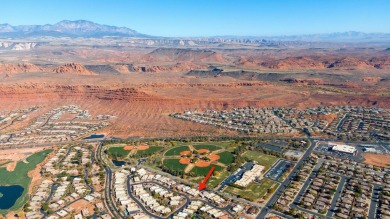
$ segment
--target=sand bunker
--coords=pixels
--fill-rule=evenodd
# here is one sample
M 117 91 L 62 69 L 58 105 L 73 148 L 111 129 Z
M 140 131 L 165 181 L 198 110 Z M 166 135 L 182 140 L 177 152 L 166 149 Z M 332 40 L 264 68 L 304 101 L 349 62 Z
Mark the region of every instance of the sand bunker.
M 198 150 L 197 150 L 200 154 L 207 153 L 208 153 L 211 151 L 207 149 L 200 149 Z
M 17 163 L 16 161 L 13 162 L 11 162 L 5 165 L 7 171 L 10 172 L 14 171 L 15 167 L 16 169 Z
M 199 160 L 194 164 L 198 167 L 206 167 L 210 165 L 210 162 L 209 161 Z
M 190 158 L 182 158 L 178 161 L 182 164 L 190 164 L 191 160 Z
M 180 156 L 184 156 L 191 155 L 191 151 L 181 151 L 180 154 Z

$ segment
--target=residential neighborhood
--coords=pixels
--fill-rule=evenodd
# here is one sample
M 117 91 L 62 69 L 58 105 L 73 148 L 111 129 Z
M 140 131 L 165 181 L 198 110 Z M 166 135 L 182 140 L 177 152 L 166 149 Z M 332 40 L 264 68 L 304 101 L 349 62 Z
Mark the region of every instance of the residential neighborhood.
M 9 134 L 0 135 L 0 145 L 12 147 L 12 145 L 34 144 L 45 143 L 56 143 L 73 141 L 82 137 L 86 137 L 90 134 L 109 125 L 109 123 L 105 121 L 113 117 L 109 116 L 100 116 L 95 119 L 91 117 L 88 111 L 80 109 L 79 106 L 70 105 L 68 106 L 64 106 L 50 110 L 37 118 L 35 122 L 27 127 L 20 131 L 8 133 Z M 36 111 L 40 108 L 29 108 L 20 118 L 25 118 L 30 111 Z M 18 113 L 14 113 L 4 119 L 19 115 Z M 0 116 L 0 123 L 3 121 Z
M 178 118 L 248 133 L 287 134 L 279 137 L 231 137 L 206 138 L 202 137 L 145 139 L 139 138 L 107 138 L 103 135 L 92 137 L 97 131 L 107 126 L 115 116 L 107 115 L 92 116 L 88 110 L 81 110 L 78 106 L 70 105 L 57 108 L 43 114 L 25 128 L 2 137 L 2 145 L 6 147 L 33 142 L 37 145 L 52 150 L 39 166 L 38 181 L 34 182 L 23 208 L 23 218 L 29 219 L 44 218 L 56 219 L 65 218 L 94 218 L 103 219 L 126 218 L 140 219 L 149 218 L 170 218 L 179 219 L 198 218 L 239 219 L 266 218 L 360 218 L 385 218 L 390 216 L 390 167 L 365 162 L 364 154 L 388 155 L 390 147 L 380 133 L 387 129 L 387 110 L 352 107 L 330 107 L 309 109 L 304 111 L 284 108 L 235 108 L 232 112 L 207 110 L 203 113 L 189 111 L 171 116 Z M 3 115 L 3 126 L 23 121 L 31 113 L 37 113 L 42 109 L 35 107 Z M 353 136 L 346 134 L 350 128 L 356 128 L 354 133 L 373 141 L 350 141 Z M 336 139 L 326 139 L 323 134 L 330 135 L 329 130 L 334 130 Z M 205 188 L 201 188 L 201 183 L 205 183 Z
M 271 107 L 265 108 L 256 108 L 252 107 L 240 108 L 235 108 L 230 111 L 225 110 L 221 111 L 207 110 L 203 112 L 193 111 L 187 111 L 183 113 L 177 113 L 170 115 L 176 118 L 187 120 L 203 124 L 206 124 L 253 134 L 259 133 L 264 134 L 287 134 L 292 136 L 296 135 L 300 132 L 309 134 L 312 136 L 321 136 L 324 134 L 342 139 L 359 140 L 377 139 L 390 140 L 389 132 L 385 131 L 390 129 L 390 111 L 382 108 L 369 108 L 349 106 L 328 106 L 326 107 L 320 107 L 303 110 Z

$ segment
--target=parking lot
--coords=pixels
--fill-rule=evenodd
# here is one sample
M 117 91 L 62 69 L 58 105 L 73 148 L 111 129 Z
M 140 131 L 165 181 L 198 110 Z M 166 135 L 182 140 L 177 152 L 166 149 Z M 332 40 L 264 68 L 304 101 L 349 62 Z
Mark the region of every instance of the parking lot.
M 342 159 L 346 159 L 353 160 L 357 162 L 361 162 L 365 160 L 364 159 L 362 155 L 363 152 L 361 148 L 360 147 L 356 147 L 356 152 L 352 154 L 337 151 L 333 151 L 331 146 L 328 145 L 328 142 L 319 142 L 317 146 L 314 150 L 316 152 L 326 155 L 337 157 Z
M 363 152 L 372 153 L 386 154 L 390 154 L 390 147 L 388 143 L 371 143 L 367 144 L 358 144 L 358 148 L 360 148 Z
M 266 149 L 274 151 L 281 152 L 279 153 L 283 152 L 284 149 L 281 147 L 276 146 L 269 144 L 262 143 L 258 143 L 257 146 L 260 147 L 264 147 Z
M 241 178 L 244 173 L 249 170 L 251 170 L 254 165 L 254 163 L 252 162 L 247 162 L 241 166 L 235 173 L 229 176 L 221 182 L 221 186 L 217 189 L 219 190 L 223 190 L 221 189 L 225 187 L 224 186 L 232 184 Z
M 280 177 L 285 173 L 292 164 L 289 162 L 285 160 L 280 160 L 274 167 L 270 169 L 266 175 L 266 177 L 267 177 L 274 180 L 280 181 Z
M 303 152 L 302 151 L 292 150 L 287 150 L 284 154 L 285 156 L 294 158 L 299 159 L 303 156 Z

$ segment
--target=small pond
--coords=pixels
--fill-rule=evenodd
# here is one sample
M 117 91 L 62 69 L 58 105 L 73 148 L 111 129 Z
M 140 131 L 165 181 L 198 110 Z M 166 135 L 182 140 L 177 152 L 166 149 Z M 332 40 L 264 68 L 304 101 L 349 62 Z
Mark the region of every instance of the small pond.
M 91 135 L 88 137 L 83 139 L 94 139 L 103 138 L 104 136 L 104 134 L 94 134 L 92 135 Z
M 24 189 L 22 186 L 18 185 L 13 185 L 11 186 L 0 186 L 0 209 L 8 209 L 12 207 L 15 203 L 18 198 L 23 194 Z
M 122 166 L 126 164 L 128 162 L 123 161 L 113 160 L 112 161 L 115 166 Z

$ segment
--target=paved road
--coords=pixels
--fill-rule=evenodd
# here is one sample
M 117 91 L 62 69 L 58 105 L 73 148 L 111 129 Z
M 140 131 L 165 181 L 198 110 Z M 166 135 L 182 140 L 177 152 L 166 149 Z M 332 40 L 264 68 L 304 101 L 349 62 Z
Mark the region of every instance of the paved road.
M 322 218 L 324 217 L 324 215 L 314 212 L 308 210 L 300 207 L 295 203 L 298 203 L 301 198 L 302 198 L 304 194 L 307 189 L 320 168 L 322 166 L 323 160 L 320 159 L 318 163 L 315 166 L 309 177 L 305 182 L 298 194 L 294 200 L 295 201 L 291 204 L 290 205 L 291 208 L 294 208 L 299 210 L 316 216 Z
M 155 216 L 154 214 L 149 212 L 137 198 L 132 194 L 131 195 L 130 189 L 131 185 L 143 184 L 148 183 L 156 184 L 164 188 L 173 193 L 175 193 L 185 197 L 186 199 L 186 203 L 181 207 L 169 215 L 173 215 L 177 212 L 179 212 L 185 208 L 189 205 L 191 201 L 199 201 L 212 207 L 219 210 L 225 211 L 232 216 L 235 216 L 229 210 L 233 207 L 230 205 L 228 205 L 224 207 L 220 207 L 216 206 L 205 200 L 196 198 L 190 198 L 187 194 L 181 193 L 170 188 L 158 182 L 152 181 L 148 181 L 137 183 L 130 184 L 130 177 L 129 175 L 127 184 L 128 188 L 128 192 L 132 199 L 135 200 L 142 210 L 149 214 L 151 216 L 159 218 L 163 218 L 161 217 Z
M 332 219 L 332 217 L 327 217 L 321 214 L 311 211 L 308 210 L 300 207 L 294 204 L 291 204 L 290 206 L 303 212 L 310 213 L 308 214 L 314 215 L 320 218 L 325 218 Z
M 60 142 L 52 142 L 37 144 L 30 144 L 6 145 L 0 146 L 0 150 L 14 148 L 28 148 L 53 146 L 64 145 L 75 143 L 87 143 L 100 142 L 109 141 L 112 139 L 105 138 L 103 139 L 89 139 L 75 140 Z M 262 139 L 269 140 L 307 140 L 307 138 L 302 138 L 280 137 L 275 137 L 263 136 Z M 147 140 L 162 139 L 160 138 L 153 137 L 148 138 L 132 137 L 128 138 L 111 138 L 114 140 Z M 339 139 L 335 138 L 310 138 L 310 140 L 329 141 L 340 141 Z M 360 141 L 345 141 L 343 142 L 350 143 L 366 143 L 368 142 Z M 223 137 L 230 137 L 228 136 L 204 136 L 207 137 L 216 137 L 214 138 Z M 184 136 L 180 138 L 185 138 L 197 137 L 199 136 Z M 252 140 L 256 140 L 259 138 L 257 137 L 253 137 Z M 179 138 L 172 138 L 172 140 L 178 140 Z M 232 138 L 230 139 L 234 139 L 234 137 L 229 136 Z M 165 139 L 170 140 L 170 137 Z
M 376 216 L 376 211 L 378 204 L 379 195 L 379 191 L 378 191 L 381 187 L 381 186 L 374 184 L 371 200 L 368 216 L 369 219 L 374 219 Z
M 285 192 L 284 191 L 291 182 L 293 177 L 297 174 L 300 168 L 303 164 L 304 162 L 309 156 L 312 152 L 315 146 L 314 140 L 310 138 L 307 140 L 309 140 L 311 144 L 302 157 L 296 164 L 295 166 L 284 182 L 283 181 L 279 187 L 278 187 L 273 195 L 262 209 L 256 218 L 258 219 L 265 218 L 266 214 L 269 213 L 273 206 L 281 195 Z
M 240 169 L 226 178 L 221 182 L 219 187 L 215 189 L 217 190 L 215 191 L 221 191 L 225 186 L 238 180 L 245 172 L 251 170 L 254 165 L 254 163 L 250 162 L 245 162 L 240 168 Z
M 295 218 L 289 215 L 284 214 L 280 212 L 275 211 L 271 211 L 272 213 L 283 218 L 293 219 Z
M 20 115 L 16 117 L 12 120 L 10 124 L 9 124 L 4 127 L 0 128 L 0 130 L 3 130 L 13 125 L 17 119 L 18 119 L 24 116 L 25 115 L 27 116 L 35 110 L 31 110 L 29 111 L 23 113 L 25 114 L 21 115 Z
M 10 142 L 10 140 L 14 135 L 15 134 L 10 134 L 6 141 L 6 142 Z
M 337 201 L 339 198 L 341 194 L 344 187 L 344 185 L 347 179 L 348 178 L 344 176 L 340 176 L 340 181 L 333 198 L 331 204 L 331 205 L 328 211 L 326 216 L 332 218 L 334 213 L 335 213 L 334 211 Z
M 93 194 L 94 190 L 93 186 L 92 186 L 89 184 L 87 179 L 89 178 L 89 174 L 88 169 L 89 168 L 85 167 L 84 172 L 85 176 L 84 178 L 85 184 L 89 187 L 90 191 L 91 194 L 92 192 Z M 94 151 L 90 149 L 86 149 L 90 151 L 91 155 L 91 164 L 94 164 Z
M 310 174 L 308 178 L 304 183 L 301 189 L 298 193 L 296 197 L 295 198 L 293 203 L 298 203 L 299 201 L 303 196 L 305 192 L 311 183 L 313 178 L 314 178 L 318 171 L 318 170 L 321 166 L 323 162 L 324 161 L 320 159 L 318 163 L 315 166 Z
M 281 184 L 267 203 L 265 207 L 261 210 L 257 218 L 262 218 L 269 212 L 270 212 L 272 207 L 279 197 L 284 191 L 288 184 L 291 183 L 291 178 L 297 174 L 298 170 L 302 165 L 304 160 L 310 155 L 313 150 L 315 145 L 312 138 L 308 138 L 311 143 L 310 146 L 300 160 L 296 165 L 285 181 Z M 90 140 L 84 140 L 72 141 L 57 143 L 47 143 L 32 145 L 12 145 L 5 147 L 7 148 L 1 147 L 0 149 L 13 148 L 24 148 L 39 147 L 43 147 L 57 145 L 61 145 L 73 143 L 83 143 L 102 142 L 106 140 L 102 139 L 96 140 L 92 139 Z M 105 165 L 105 169 L 107 177 L 106 178 L 106 185 L 105 194 L 111 194 L 111 190 L 110 186 L 112 182 L 112 171 L 106 163 Z M 109 207 L 110 211 L 120 213 L 116 208 L 114 204 L 110 205 L 109 203 L 104 203 Z M 101 155 L 101 145 L 99 146 L 98 159 L 103 161 Z M 273 137 L 269 138 L 263 137 L 265 139 L 292 139 L 290 138 L 277 138 Z M 107 195 L 108 199 L 110 199 L 110 203 L 114 203 L 113 202 L 111 195 Z M 319 140 L 326 140 L 330 141 L 333 140 L 338 140 L 336 139 L 316 139 Z M 293 138 L 299 140 L 307 140 L 307 138 Z M 138 138 L 128 138 L 131 139 L 140 139 Z M 236 198 L 236 200 L 242 201 L 241 200 Z M 121 214 L 120 216 L 122 219 L 123 217 Z M 147 137 L 142 139 L 148 139 Z M 153 137 L 149 139 L 154 139 Z M 125 140 L 124 138 L 120 140 Z
M 49 195 L 45 201 L 45 202 L 49 202 L 50 199 L 53 194 L 55 189 L 58 189 L 56 188 L 60 185 L 58 184 L 53 184 L 50 189 L 50 191 Z M 43 211 L 41 207 L 40 211 L 43 215 L 42 219 L 43 218 L 46 218 L 48 216 L 47 212 Z
M 160 175 L 168 177 L 176 181 L 176 182 L 180 182 L 186 185 L 191 186 L 196 189 L 198 188 L 198 184 L 197 183 L 193 183 L 189 181 L 183 180 L 183 179 L 176 176 L 171 175 L 165 172 L 155 169 L 151 168 L 147 166 L 139 165 L 139 167 L 141 167 L 151 172 L 154 172 L 160 174 Z M 259 207 L 260 207 L 260 205 L 256 203 L 251 202 L 247 200 L 230 195 L 226 193 L 223 193 L 218 191 L 214 191 L 214 192 L 223 197 L 226 197 L 232 200 L 236 200 L 235 201 L 244 203 Z M 211 192 L 213 190 L 206 189 L 206 190 Z
M 144 182 L 131 184 L 130 181 L 130 177 L 132 176 L 128 176 L 127 185 L 128 194 L 137 204 L 142 210 L 145 213 L 154 218 L 163 219 L 167 218 L 176 213 L 182 210 L 187 206 L 189 205 L 191 201 L 189 197 L 171 189 L 157 182 L 152 181 L 148 182 Z M 131 193 L 131 186 L 134 185 L 140 184 L 144 184 L 146 183 L 151 183 L 156 184 L 164 188 L 173 193 L 180 194 L 180 195 L 185 197 L 186 199 L 186 203 L 178 209 L 169 215 L 165 217 L 161 217 L 156 215 L 152 213 Z
M 106 163 L 102 157 L 102 146 L 101 142 L 98 146 L 97 152 L 97 156 L 98 160 L 102 161 L 104 169 L 105 169 L 106 176 L 106 180 L 104 186 L 104 203 L 109 211 L 110 211 L 111 215 L 121 218 L 126 218 L 126 217 L 122 215 L 120 211 L 116 208 L 115 204 L 115 200 L 113 200 L 112 195 L 111 184 L 112 186 L 112 171 L 107 163 Z
M 289 207 L 294 208 L 310 214 L 315 215 L 322 218 L 324 215 L 299 207 L 296 203 L 299 203 L 299 201 L 303 196 L 305 192 L 307 189 L 320 168 L 321 167 L 324 160 L 320 159 L 319 158 L 319 162 L 316 165 L 308 178 L 305 182 L 301 189 L 294 200 L 294 202 Z M 347 178 L 341 175 L 341 179 L 336 191 L 335 195 L 332 200 L 330 209 L 334 209 L 334 208 L 343 188 L 346 180 Z M 333 211 L 329 210 L 326 216 L 328 218 L 332 218 Z
M 283 159 L 279 159 L 277 163 L 270 168 L 268 172 L 263 175 L 266 177 L 267 177 L 272 180 L 279 182 L 281 182 L 281 178 L 283 174 L 287 171 L 289 167 L 293 165 L 293 163 L 289 161 Z
M 11 123 L 1 128 L 0 129 L 1 130 L 3 130 L 13 125 L 16 120 L 22 116 L 17 116 L 19 117 L 16 117 L 10 122 Z
M 86 166 L 84 170 L 85 175 L 84 179 L 85 183 L 90 189 L 90 191 L 85 195 L 68 203 L 64 206 L 56 210 L 58 211 L 62 210 L 74 203 L 82 199 L 87 195 L 89 195 L 93 193 L 94 192 L 94 188 L 88 184 L 87 180 L 88 176 L 88 172 Z M 55 184 L 53 186 L 52 184 L 52 189 L 49 197 L 46 202 L 48 202 L 53 192 L 53 188 L 55 185 L 55 188 L 59 186 Z M 72 148 L 73 147 L 69 147 L 68 151 L 67 152 L 65 157 L 59 162 L 62 162 L 67 156 L 70 152 Z M 45 215 L 41 218 L 46 218 L 48 216 L 46 212 L 43 212 L 41 209 L 41 212 Z
M 341 127 L 344 123 L 348 116 L 348 113 L 344 114 L 343 118 L 340 120 L 336 128 L 337 131 L 340 132 L 340 129 Z
M 143 168 L 151 172 L 157 173 L 163 176 L 169 177 L 170 178 L 176 181 L 176 182 L 180 182 L 187 185 L 192 186 L 194 188 L 198 188 L 198 185 L 199 184 L 188 181 L 187 181 L 179 177 L 171 175 L 171 174 L 164 172 L 160 170 L 154 169 L 147 166 L 141 165 L 138 166 L 142 168 Z
M 45 202 L 49 202 L 52 195 L 53 195 L 54 191 L 54 190 L 58 188 L 59 184 L 56 183 L 51 186 L 50 193 L 48 197 Z M 62 163 L 64 159 L 68 156 L 72 148 L 73 147 L 69 147 L 65 155 L 58 163 Z M 48 216 L 47 212 L 46 212 L 41 209 L 40 208 L 40 212 L 44 215 L 43 216 L 42 218 L 46 218 Z
M 17 117 L 13 120 L 12 121 L 10 124 L 5 127 L 1 129 L 0 130 L 2 130 L 12 125 L 13 125 L 13 124 L 17 118 L 18 120 L 18 118 L 22 116 L 19 116 Z M 39 126 L 42 127 L 47 124 L 53 115 L 49 116 L 48 118 L 43 125 Z M 13 137 L 14 133 L 11 133 L 8 139 L 7 140 L 8 143 L 12 137 Z
M 368 218 L 375 218 L 377 205 L 378 205 L 377 198 L 379 198 L 377 190 L 382 187 L 382 185 L 377 183 L 372 183 L 373 187 L 373 192 L 372 194 L 370 206 Z M 342 180 L 344 178 L 345 180 L 351 177 L 347 176 L 334 172 L 329 172 L 331 173 L 340 176 Z

